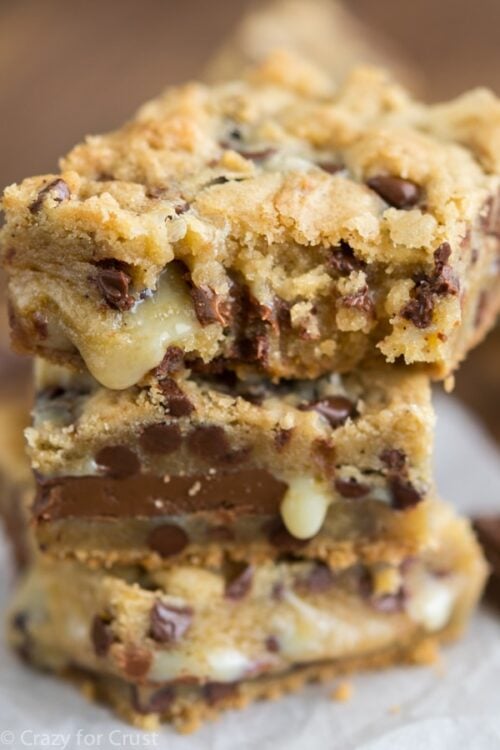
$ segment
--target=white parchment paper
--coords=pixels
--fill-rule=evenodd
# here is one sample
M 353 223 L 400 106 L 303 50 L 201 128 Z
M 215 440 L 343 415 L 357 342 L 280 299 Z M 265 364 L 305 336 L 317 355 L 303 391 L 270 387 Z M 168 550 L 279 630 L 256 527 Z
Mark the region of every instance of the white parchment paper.
M 166 726 L 161 732 L 150 734 L 132 729 L 115 718 L 104 708 L 89 703 L 71 687 L 49 676 L 40 674 L 21 665 L 0 642 L 0 748 L 64 748 L 70 750 L 85 748 L 104 748 L 157 747 L 172 750 L 317 750 L 495 750 L 500 748 L 500 610 L 496 613 L 483 606 L 476 615 L 465 639 L 446 650 L 441 664 L 435 667 L 396 669 L 377 674 L 358 675 L 350 679 L 355 692 L 348 703 L 335 703 L 328 697 L 333 686 L 308 688 L 300 695 L 286 698 L 276 703 L 255 705 L 244 712 L 231 712 L 219 721 L 188 737 L 179 736 Z M 500 460 L 495 447 L 472 418 L 450 396 L 437 398 L 438 420 L 436 461 L 438 484 L 443 496 L 452 501 L 464 512 L 500 511 Z M 0 584 L 0 607 L 5 606 L 9 583 L 7 555 L 4 542 L 0 547 L 0 563 L 4 572 Z

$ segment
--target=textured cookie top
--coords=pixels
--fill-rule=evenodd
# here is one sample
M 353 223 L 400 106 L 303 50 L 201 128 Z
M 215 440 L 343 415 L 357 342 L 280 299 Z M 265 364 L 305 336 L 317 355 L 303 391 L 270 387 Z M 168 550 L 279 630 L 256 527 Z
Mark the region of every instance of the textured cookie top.
M 43 212 L 49 228 L 52 221 L 70 219 L 84 232 L 98 219 L 104 232 L 117 241 L 112 254 L 144 271 L 144 284 L 176 255 L 204 262 L 194 271 L 217 291 L 219 262 L 233 254 L 232 265 L 247 264 L 253 260 L 238 249 L 240 241 L 258 253 L 259 242 L 281 244 L 287 240 L 307 246 L 334 245 L 347 240 L 361 258 L 393 259 L 399 263 L 415 259 L 414 250 L 431 253 L 440 242 L 451 238 L 444 228 L 462 220 L 473 219 L 491 184 L 491 175 L 500 169 L 500 103 L 489 91 L 477 90 L 448 104 L 428 107 L 415 102 L 379 70 L 356 69 L 340 89 L 313 67 L 279 53 L 239 81 L 211 87 L 194 83 L 170 90 L 141 108 L 133 120 L 109 135 L 90 137 L 61 161 L 63 180 L 40 195 L 39 188 L 54 176 L 30 179 L 5 191 L 6 213 L 24 204 L 31 217 Z M 299 286 L 321 285 L 321 278 L 301 278 Z M 95 256 L 107 257 L 110 249 L 96 243 Z M 306 271 L 309 252 L 305 251 L 303 261 Z
M 292 330 L 309 341 L 319 340 L 304 376 L 311 377 L 334 366 L 349 369 L 347 350 L 360 349 L 360 337 L 408 301 L 416 272 L 433 276 L 437 262 L 435 253 L 445 244 L 449 265 L 460 274 L 467 266 L 463 244 L 472 223 L 488 213 L 488 201 L 497 189 L 500 164 L 500 103 L 489 91 L 476 90 L 448 104 L 424 107 L 377 70 L 358 69 L 338 88 L 313 66 L 277 53 L 240 80 L 211 87 L 194 83 L 170 90 L 141 108 L 133 120 L 114 133 L 89 138 L 61 161 L 62 174 L 28 179 L 5 190 L 4 258 L 9 271 L 28 274 L 10 288 L 17 307 L 42 310 L 46 318 L 58 307 L 57 331 L 50 327 L 49 335 L 60 342 L 62 329 L 91 369 L 107 386 L 122 387 L 138 380 L 140 372 L 122 383 L 115 378 L 101 377 L 102 363 L 89 363 L 103 347 L 103 326 L 119 328 L 121 319 L 151 295 L 166 264 L 177 259 L 189 277 L 196 316 L 180 322 L 189 329 L 184 349 L 198 352 L 205 362 L 220 355 L 223 328 L 231 317 L 228 307 L 234 284 L 243 282 L 264 321 L 276 314 L 276 300 L 287 306 Z M 392 345 L 384 352 L 389 359 L 403 354 L 408 361 L 433 361 L 440 356 L 412 339 L 403 347 Z M 336 329 L 359 337 L 346 345 L 343 364 L 331 355 L 336 343 L 323 332 Z M 443 316 L 450 331 L 461 322 L 457 293 L 451 298 L 442 302 Z M 277 364 L 267 368 L 278 375 L 294 376 L 294 370 Z M 99 313 L 77 317 L 91 301 Z M 388 282 L 407 280 L 389 293 Z M 380 292 L 375 304 L 370 296 L 372 288 Z

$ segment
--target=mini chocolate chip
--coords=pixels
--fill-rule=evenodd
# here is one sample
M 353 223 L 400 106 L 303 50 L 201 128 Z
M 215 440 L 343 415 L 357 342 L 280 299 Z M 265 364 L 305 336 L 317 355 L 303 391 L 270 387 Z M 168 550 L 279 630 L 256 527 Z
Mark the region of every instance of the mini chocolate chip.
M 70 198 L 70 191 L 66 182 L 62 178 L 57 178 L 47 185 L 39 192 L 37 197 L 29 207 L 29 209 L 32 214 L 36 214 L 40 209 L 45 199 L 49 193 L 55 202 L 59 203 Z
M 215 425 L 199 425 L 192 430 L 189 434 L 187 440 L 188 447 L 190 451 L 208 461 L 223 461 L 231 452 L 231 448 L 225 431 L 221 426 Z
M 250 590 L 252 585 L 254 570 L 252 565 L 245 565 L 241 571 L 227 583 L 225 590 L 225 595 L 227 599 L 238 600 L 244 598 Z
M 146 649 L 130 645 L 126 649 L 123 655 L 123 668 L 126 676 L 134 680 L 141 680 L 145 677 L 151 666 L 153 659 L 152 653 Z
M 111 626 L 110 620 L 99 616 L 95 616 L 92 622 L 91 631 L 91 638 L 95 652 L 98 657 L 105 657 L 115 639 Z
M 414 298 L 407 303 L 401 311 L 401 316 L 410 321 L 419 329 L 425 329 L 431 325 L 433 317 L 434 305 L 434 301 L 431 288 L 429 284 L 423 282 L 414 289 Z
M 329 396 L 315 402 L 299 407 L 305 410 L 313 410 L 317 412 L 326 419 L 333 428 L 337 428 L 345 423 L 349 417 L 353 418 L 356 414 L 355 404 L 349 399 L 342 396 Z
M 366 263 L 360 259 L 357 258 L 352 248 L 346 242 L 341 241 L 339 246 L 332 248 L 328 260 L 328 268 L 335 271 L 342 276 L 348 276 L 351 272 L 361 270 L 366 267 Z
M 128 310 L 134 305 L 134 298 L 129 294 L 129 290 L 132 280 L 131 276 L 124 270 L 125 265 L 114 259 L 99 262 L 96 277 L 96 281 L 99 289 L 109 307 L 123 312 Z
M 189 545 L 189 538 L 186 532 L 180 527 L 173 524 L 163 524 L 156 527 L 149 533 L 147 541 L 147 546 L 162 557 L 168 557 L 176 555 L 183 551 Z
M 237 694 L 237 688 L 234 683 L 212 682 L 204 684 L 202 691 L 206 701 L 209 705 L 213 705 L 229 697 Z
M 395 176 L 387 175 L 378 175 L 367 180 L 367 185 L 376 192 L 384 200 L 390 205 L 399 209 L 406 209 L 415 206 L 421 198 L 421 188 L 412 181 Z
M 185 634 L 191 625 L 193 617 L 193 612 L 191 608 L 187 607 L 177 607 L 157 600 L 154 604 L 150 614 L 150 627 L 149 634 L 152 639 L 160 643 L 173 643 L 181 639 Z
M 178 450 L 182 442 L 182 437 L 180 429 L 177 424 L 158 423 L 150 425 L 144 429 L 139 438 L 139 441 L 142 449 L 151 453 L 165 455 Z
M 392 449 L 384 449 L 380 455 L 380 459 L 389 469 L 397 471 L 402 471 L 406 464 L 407 458 L 405 452 L 399 449 L 390 448 Z
M 372 296 L 367 285 L 361 289 L 354 293 L 346 295 L 340 298 L 339 303 L 341 306 L 353 309 L 356 309 L 368 315 L 373 316 L 375 312 L 375 305 Z
M 332 175 L 341 171 L 345 168 L 341 163 L 333 161 L 321 161 L 317 162 L 317 166 L 324 171 Z
M 190 284 L 190 293 L 193 303 L 197 319 L 202 326 L 206 326 L 213 323 L 219 323 L 225 327 L 228 322 L 225 306 L 216 293 L 209 286 L 202 286 L 198 287 Z
M 157 378 L 161 379 L 170 374 L 181 371 L 184 366 L 184 352 L 180 347 L 174 346 L 169 346 L 166 351 L 164 356 L 160 364 L 156 369 L 155 373 Z
M 444 242 L 434 251 L 433 255 L 435 263 L 436 268 L 439 272 L 447 264 L 451 255 L 451 248 L 448 242 Z
M 252 150 L 246 150 L 244 151 L 239 149 L 238 153 L 246 159 L 259 162 L 270 157 L 276 153 L 276 149 L 272 147 L 265 148 Z
M 151 694 L 147 702 L 147 706 L 145 708 L 145 712 L 163 714 L 169 710 L 175 698 L 175 690 L 171 685 L 167 685 Z
M 42 312 L 36 311 L 32 317 L 33 327 L 35 331 L 37 336 L 41 339 L 47 339 L 48 335 L 48 322 L 47 318 Z
M 280 650 L 280 645 L 278 640 L 276 636 L 271 635 L 266 638 L 265 642 L 266 650 L 272 653 L 278 653 Z
M 172 378 L 164 378 L 158 382 L 159 389 L 165 397 L 167 410 L 170 415 L 174 417 L 179 417 L 188 416 L 195 410 L 194 406 L 188 397 Z
M 230 180 L 229 178 L 223 175 L 211 179 L 206 186 L 208 187 L 225 184 L 229 182 Z
M 439 295 L 457 295 L 460 288 L 459 280 L 455 272 L 450 267 L 444 266 L 432 281 L 432 290 Z
M 389 485 L 392 497 L 392 501 L 393 507 L 399 510 L 403 510 L 414 506 L 422 500 L 422 494 L 415 488 L 411 482 L 398 475 L 390 478 Z
M 339 478 L 335 479 L 335 487 L 339 494 L 348 499 L 357 499 L 365 496 L 370 492 L 370 488 L 368 485 L 360 483 L 353 477 L 349 477 L 348 479 Z
M 140 463 L 136 454 L 131 450 L 125 446 L 119 445 L 113 445 L 102 448 L 95 457 L 96 463 L 110 476 L 116 478 L 124 478 L 134 475 L 140 471 Z
M 293 429 L 287 429 L 277 428 L 274 435 L 274 445 L 278 451 L 282 451 L 290 441 L 293 433 Z
M 184 201 L 184 202 L 175 205 L 174 209 L 176 214 L 177 215 L 181 215 L 185 213 L 190 209 L 190 205 L 189 203 Z

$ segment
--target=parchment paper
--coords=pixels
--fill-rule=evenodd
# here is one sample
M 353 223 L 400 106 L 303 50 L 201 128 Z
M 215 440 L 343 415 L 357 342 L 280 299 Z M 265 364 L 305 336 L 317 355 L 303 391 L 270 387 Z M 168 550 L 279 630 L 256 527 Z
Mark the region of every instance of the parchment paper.
M 188 737 L 179 736 L 167 727 L 157 733 L 149 734 L 132 729 L 115 718 L 104 708 L 89 703 L 73 688 L 49 676 L 40 674 L 21 665 L 0 642 L 0 747 L 23 748 L 104 748 L 157 747 L 172 750 L 322 750 L 326 748 L 336 750 L 486 750 L 500 748 L 500 613 L 483 606 L 476 615 L 464 640 L 446 650 L 441 664 L 433 667 L 395 669 L 378 674 L 358 675 L 350 679 L 355 691 L 349 703 L 334 703 L 329 696 L 333 686 L 307 688 L 301 695 L 286 698 L 276 703 L 255 705 L 244 712 L 231 712 L 219 721 Z M 469 414 L 450 397 L 439 396 L 436 401 L 438 420 L 436 460 L 438 483 L 443 496 L 452 501 L 464 512 L 500 511 L 500 460 L 496 449 Z M 0 585 L 0 606 L 4 608 L 9 584 L 6 544 L 0 544 L 0 562 L 4 573 Z

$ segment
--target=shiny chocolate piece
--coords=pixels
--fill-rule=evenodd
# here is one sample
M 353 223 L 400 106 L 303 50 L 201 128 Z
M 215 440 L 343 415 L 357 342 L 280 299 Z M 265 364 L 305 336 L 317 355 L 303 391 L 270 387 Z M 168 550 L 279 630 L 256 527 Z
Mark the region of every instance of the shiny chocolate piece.
M 37 197 L 29 207 L 30 213 L 35 214 L 39 212 L 47 196 L 50 194 L 53 200 L 58 203 L 59 203 L 70 198 L 70 191 L 66 182 L 61 178 L 57 178 L 47 185 L 39 192 Z
M 378 175 L 367 180 L 367 185 L 379 195 L 385 202 L 394 207 L 400 209 L 406 209 L 414 207 L 420 200 L 422 191 L 420 187 L 412 181 L 395 176 L 387 175 Z
M 139 438 L 140 444 L 142 449 L 149 453 L 166 455 L 175 451 L 180 447 L 182 440 L 181 432 L 177 424 L 165 423 L 158 423 L 150 425 L 144 429 Z
M 158 600 L 152 608 L 150 618 L 150 629 L 149 634 L 152 639 L 159 643 L 173 643 L 179 641 L 184 635 L 190 627 L 193 617 L 193 612 L 191 608 L 187 607 L 175 607 Z
M 147 543 L 149 548 L 164 558 L 176 555 L 182 552 L 188 545 L 190 540 L 188 534 L 180 527 L 173 524 L 163 524 L 153 529 L 148 536 Z

